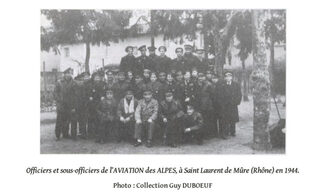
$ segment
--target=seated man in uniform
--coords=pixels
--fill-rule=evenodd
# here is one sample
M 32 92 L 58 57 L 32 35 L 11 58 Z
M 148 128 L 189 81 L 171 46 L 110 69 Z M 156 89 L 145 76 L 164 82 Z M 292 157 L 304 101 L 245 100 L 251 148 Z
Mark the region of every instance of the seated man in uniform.
M 120 101 L 118 106 L 118 110 L 117 114 L 120 121 L 119 123 L 118 142 L 125 141 L 127 141 L 132 142 L 133 138 L 133 134 L 135 121 L 134 116 L 135 111 L 138 104 L 138 100 L 134 98 L 132 89 L 128 88 L 126 91 L 126 95 Z
M 98 106 L 97 111 L 99 119 L 99 125 L 98 134 L 96 138 L 96 142 L 99 143 L 105 143 L 107 134 L 110 133 L 111 130 L 115 125 L 116 116 L 117 106 L 116 102 L 113 96 L 113 91 L 109 89 L 106 92 L 106 97 L 101 100 Z
M 152 147 L 153 134 L 155 126 L 155 122 L 157 118 L 158 114 L 158 101 L 153 98 L 152 99 L 152 94 L 151 90 L 147 88 L 144 92 L 143 97 L 143 99 L 139 101 L 138 105 L 135 112 L 135 118 L 136 122 L 135 129 L 135 135 L 136 143 L 133 145 L 136 147 L 141 145 L 142 143 L 142 133 L 146 131 L 147 142 L 146 146 L 148 147 Z

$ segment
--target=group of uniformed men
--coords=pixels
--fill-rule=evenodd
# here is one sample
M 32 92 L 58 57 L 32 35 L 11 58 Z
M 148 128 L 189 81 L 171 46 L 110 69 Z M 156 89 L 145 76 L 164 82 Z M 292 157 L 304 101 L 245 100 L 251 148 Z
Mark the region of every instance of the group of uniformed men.
M 225 72 L 223 78 L 218 78 L 211 66 L 203 57 L 204 50 L 196 50 L 198 56 L 194 56 L 192 45 L 185 45 L 184 49 L 179 47 L 175 50 L 177 57 L 173 60 L 166 56 L 166 47 L 162 46 L 158 48 L 160 55 L 155 54 L 156 47 L 148 47 L 149 56 L 145 55 L 147 50 L 145 45 L 138 48 L 142 55 L 136 58 L 133 54 L 133 46 L 128 46 L 125 50 L 128 54 L 121 59 L 119 73 L 110 70 L 94 72 L 91 76 L 87 71 L 72 79 L 72 68 L 65 70 L 63 78 L 57 82 L 54 94 L 57 105 L 57 116 L 55 132 L 58 141 L 60 137 L 76 139 L 78 135 L 82 139 L 95 138 L 97 143 L 105 143 L 108 136 L 111 132 L 116 133 L 117 142 L 126 141 L 137 147 L 145 141 L 147 147 L 152 147 L 156 139 L 161 139 L 165 145 L 175 147 L 180 144 L 194 142 L 201 145 L 204 139 L 215 137 L 225 139 L 229 136 L 235 136 L 235 125 L 239 120 L 237 107 L 241 101 L 241 90 L 239 84 L 233 81 L 232 71 Z

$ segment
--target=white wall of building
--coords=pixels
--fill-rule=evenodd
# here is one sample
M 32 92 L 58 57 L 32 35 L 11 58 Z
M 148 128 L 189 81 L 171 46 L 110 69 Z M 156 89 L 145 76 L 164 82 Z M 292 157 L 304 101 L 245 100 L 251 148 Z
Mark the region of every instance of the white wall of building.
M 56 54 L 52 51 L 47 52 L 45 51 L 41 51 L 40 56 L 40 69 L 42 73 L 44 67 L 43 64 L 44 62 L 45 64 L 45 71 L 47 71 L 51 72 L 53 68 L 54 69 L 57 69 L 58 72 L 60 68 L 60 55 Z

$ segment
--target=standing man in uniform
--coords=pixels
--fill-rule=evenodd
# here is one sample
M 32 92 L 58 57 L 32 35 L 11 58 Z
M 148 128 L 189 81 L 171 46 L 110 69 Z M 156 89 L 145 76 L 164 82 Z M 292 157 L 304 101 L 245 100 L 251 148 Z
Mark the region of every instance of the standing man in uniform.
M 123 98 L 126 94 L 127 89 L 129 88 L 130 84 L 126 79 L 125 74 L 124 72 L 120 71 L 118 74 L 118 92 L 116 92 L 116 97 L 115 95 L 116 101 L 118 101 Z
M 125 49 L 125 50 L 127 53 L 127 55 L 121 58 L 120 65 L 120 71 L 127 72 L 130 70 L 132 70 L 133 67 L 135 67 L 135 63 L 136 59 L 133 54 L 133 47 L 131 46 L 127 46 Z
M 148 83 L 146 87 L 152 91 L 153 97 L 155 99 L 159 101 L 160 96 L 159 93 L 161 92 L 159 92 L 161 84 L 160 83 L 157 79 L 157 76 L 155 72 L 152 72 L 151 75 L 150 79 L 151 79 L 149 83 Z
M 146 54 L 146 45 L 144 45 L 138 48 L 138 50 L 139 50 L 141 54 L 138 58 L 137 56 L 135 67 L 133 70 L 135 74 L 136 75 L 141 74 L 139 75 L 143 74 L 143 70 L 145 69 L 149 69 L 150 71 L 151 67 L 151 60 Z
M 147 86 L 144 82 L 141 76 L 140 75 L 136 75 L 135 78 L 135 83 L 130 87 L 132 88 L 134 92 L 134 96 L 139 100 L 143 98 L 143 93 Z
M 172 67 L 172 72 L 175 73 L 178 71 L 185 71 L 185 59 L 183 57 L 183 48 L 179 47 L 175 49 L 175 52 L 177 56 L 176 58 L 172 60 L 171 69 Z
M 184 101 L 183 106 L 186 107 L 186 105 L 190 104 L 194 106 L 196 103 L 196 98 L 197 84 L 193 81 L 191 79 L 191 75 L 190 71 L 186 71 L 186 73 L 184 75 L 184 86 L 183 84 L 184 90 Z
M 209 67 L 209 63 L 207 59 L 206 61 L 204 54 L 205 56 L 205 50 L 203 49 L 197 49 L 196 52 L 198 60 L 198 64 L 196 65 L 197 69 L 199 72 L 203 72 L 204 73 Z
M 76 84 L 72 77 L 73 70 L 71 68 L 67 68 L 63 73 L 64 74 L 62 80 L 59 80 L 55 87 L 54 92 L 54 96 L 57 106 L 57 116 L 55 130 L 56 139 L 59 140 L 61 135 L 62 134 L 64 138 L 69 138 L 69 125 L 71 122 L 71 135 L 73 139 L 76 139 L 76 125 L 77 121 L 76 120 L 75 115 L 76 109 L 75 111 L 76 95 Z
M 135 112 L 135 118 L 136 122 L 135 129 L 135 135 L 136 143 L 133 145 L 136 147 L 141 145 L 142 143 L 142 132 L 146 132 L 147 141 L 146 146 L 148 147 L 152 147 L 152 143 L 154 130 L 155 126 L 155 122 L 158 116 L 158 107 L 159 109 L 158 101 L 153 98 L 152 97 L 152 93 L 150 89 L 146 89 L 143 95 L 143 99 L 139 101 L 138 105 Z
M 228 71 L 224 73 L 224 81 L 221 82 L 221 85 L 218 85 L 218 89 L 217 93 L 219 97 L 218 100 L 221 107 L 221 111 L 220 109 L 221 115 L 221 137 L 225 140 L 227 135 L 235 136 L 235 131 L 236 133 L 235 126 L 236 122 L 239 122 L 238 105 L 240 104 L 242 97 L 241 89 L 239 84 L 233 81 L 233 77 L 232 72 Z
M 114 74 L 111 70 L 107 70 L 109 71 L 106 71 L 107 81 L 105 83 L 105 89 L 108 89 L 113 91 L 113 94 L 114 98 L 118 99 L 118 98 L 120 99 L 118 94 L 119 92 L 119 84 L 120 83 L 116 82 Z
M 199 111 L 202 115 L 204 121 L 204 125 L 202 130 L 203 132 L 203 136 L 205 136 L 205 138 L 209 138 L 210 133 L 211 135 L 212 123 L 211 118 L 213 106 L 211 97 L 212 93 L 211 83 L 206 80 L 204 73 L 200 72 L 198 75 L 198 87 L 199 87 L 197 91 L 197 108 L 199 108 Z
M 199 65 L 199 61 L 198 58 L 194 55 L 193 55 L 192 51 L 193 53 L 193 47 L 190 45 L 186 44 L 184 47 L 185 49 L 185 53 L 183 57 L 184 57 L 185 63 L 185 70 L 191 71 L 193 67 L 195 67 L 198 63 Z
M 157 65 L 156 70 L 157 73 L 163 72 L 167 73 L 169 72 L 171 67 L 170 68 L 171 64 L 171 59 L 168 57 L 167 57 L 165 53 L 166 53 L 167 49 L 165 46 L 160 46 L 158 50 L 159 50 L 160 54 L 160 56 L 159 56 Z
M 88 117 L 88 137 L 91 138 L 95 137 L 98 133 L 99 124 L 99 120 L 97 110 L 98 105 L 105 94 L 105 84 L 102 78 L 105 76 L 104 72 L 94 72 L 96 73 L 92 74 L 92 79 L 89 92 L 88 112 L 89 116 Z
M 160 101 L 164 100 L 165 96 L 164 96 L 166 85 L 167 87 L 166 74 L 164 71 L 160 71 L 162 72 L 159 72 L 159 81 L 158 79 L 159 83 L 160 83 L 158 96 L 159 100 Z
M 90 74 L 87 72 L 85 72 L 80 75 L 80 80 L 78 81 L 77 90 L 77 99 L 76 104 L 77 102 L 76 110 L 77 118 L 79 125 L 79 130 L 80 138 L 85 139 L 87 138 L 87 134 L 88 114 L 88 107 L 90 88 Z
M 155 72 L 157 67 L 158 67 L 158 60 L 159 56 L 157 56 L 155 51 L 157 48 L 153 46 L 149 46 L 148 48 L 150 61 L 151 61 L 150 70 L 153 72 Z

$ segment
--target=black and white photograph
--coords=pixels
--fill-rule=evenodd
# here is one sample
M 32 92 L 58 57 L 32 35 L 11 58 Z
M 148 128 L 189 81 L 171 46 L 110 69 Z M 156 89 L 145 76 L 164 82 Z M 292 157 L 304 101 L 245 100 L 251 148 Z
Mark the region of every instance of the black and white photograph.
M 319 79 L 320 67 L 318 62 L 320 38 L 320 28 L 318 24 L 320 13 L 316 1 L 299 1 L 271 0 L 265 1 L 243 0 L 205 1 L 168 0 L 154 1 L 146 0 L 88 1 L 64 0 L 46 1 L 26 1 L 17 0 L 3 3 L 0 40 L 1 68 L 1 151 L 0 174 L 1 184 L 0 195 L 44 195 L 48 196 L 67 195 L 137 195 L 142 196 L 185 195 L 244 195 L 248 196 L 293 195 L 319 195 L 318 180 L 320 175 L 319 142 Z
M 226 154 L 285 154 L 286 84 L 286 9 L 176 10 L 102 10 L 95 9 L 89 10 L 41 9 L 41 40 L 40 63 L 41 77 L 40 146 L 42 154 Z

